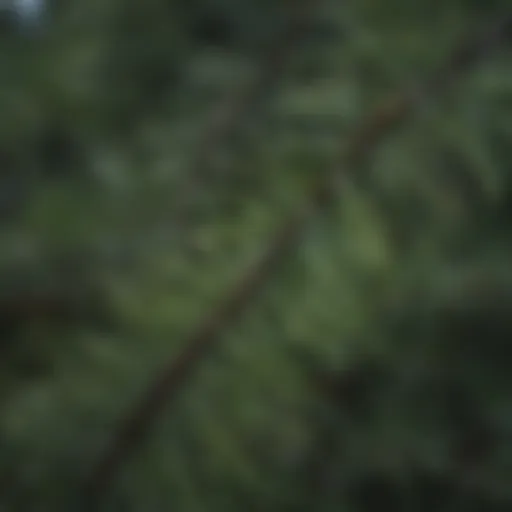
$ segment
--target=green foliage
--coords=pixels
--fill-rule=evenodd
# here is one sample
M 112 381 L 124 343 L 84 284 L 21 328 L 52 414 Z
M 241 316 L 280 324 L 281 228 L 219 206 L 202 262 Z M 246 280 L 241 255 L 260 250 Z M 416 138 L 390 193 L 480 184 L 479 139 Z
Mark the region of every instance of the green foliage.
M 91 0 L 49 3 L 48 23 L 40 33 L 29 35 L 5 24 L 0 42 L 0 508 L 15 511 L 78 510 L 86 477 L 111 438 L 121 417 L 136 402 L 165 360 L 179 357 L 188 335 L 261 253 L 286 216 L 304 202 L 313 184 L 330 170 L 360 121 L 387 93 L 437 70 L 463 35 L 482 29 L 482 23 L 506 14 L 508 3 L 452 0 L 434 5 L 425 1 L 324 1 L 310 9 L 310 30 L 297 45 L 278 82 L 226 144 L 219 143 L 204 169 L 192 170 L 209 116 L 235 101 L 241 87 L 258 76 L 261 58 L 296 14 L 294 2 L 238 1 Z M 510 48 L 504 47 L 458 80 L 444 96 L 424 98 L 418 113 L 356 168 L 344 169 L 337 201 L 310 217 L 299 246 L 240 318 L 222 330 L 219 345 L 207 355 L 110 489 L 102 510 L 158 511 L 277 510 L 361 511 L 392 510 L 502 511 L 510 509 L 511 420 L 510 375 L 512 300 L 510 261 L 512 94 Z

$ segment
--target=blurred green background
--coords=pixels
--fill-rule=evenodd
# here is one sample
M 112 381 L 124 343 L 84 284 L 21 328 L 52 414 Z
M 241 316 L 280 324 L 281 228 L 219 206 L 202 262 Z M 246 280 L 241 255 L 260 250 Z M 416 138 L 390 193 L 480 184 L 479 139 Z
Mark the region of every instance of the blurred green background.
M 1 511 L 79 511 L 85 479 L 111 440 L 120 419 L 138 400 L 165 361 L 180 353 L 188 334 L 208 314 L 266 246 L 270 235 L 304 200 L 313 182 L 330 171 L 361 121 L 386 95 L 427 77 L 442 65 L 462 38 L 511 13 L 509 1 L 318 0 L 303 10 L 298 1 L 272 0 L 47 0 L 32 18 L 21 2 L 3 2 L 0 17 L 0 505 Z M 418 113 L 355 169 L 347 169 L 337 202 L 309 219 L 300 244 L 237 322 L 223 329 L 219 347 L 209 354 L 109 488 L 100 508 L 106 511 L 348 511 L 512 511 L 512 239 L 512 57 L 510 45 L 503 44 L 456 82 L 447 94 L 422 99 Z M 261 83 L 255 97 L 239 100 L 250 83 Z M 223 139 L 220 127 L 234 109 L 232 130 Z

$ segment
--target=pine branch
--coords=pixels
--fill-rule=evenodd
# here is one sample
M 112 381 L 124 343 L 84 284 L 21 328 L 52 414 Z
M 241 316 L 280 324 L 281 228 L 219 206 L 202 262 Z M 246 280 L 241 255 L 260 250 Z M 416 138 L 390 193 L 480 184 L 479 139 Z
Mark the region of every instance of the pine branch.
M 95 509 L 100 503 L 124 464 L 140 444 L 165 407 L 171 403 L 208 352 L 215 347 L 223 331 L 237 320 L 291 251 L 295 248 L 306 221 L 315 210 L 336 198 L 337 187 L 333 185 L 333 180 L 339 181 L 339 173 L 347 168 L 354 168 L 421 105 L 424 97 L 443 92 L 459 74 L 469 69 L 512 34 L 512 16 L 503 18 L 483 34 L 473 35 L 451 55 L 446 64 L 428 80 L 415 89 L 409 89 L 393 97 L 365 120 L 345 150 L 330 177 L 318 183 L 314 188 L 308 201 L 288 218 L 270 241 L 264 253 L 235 285 L 220 304 L 198 327 L 191 335 L 181 355 L 169 362 L 140 400 L 123 421 L 92 472 L 87 482 L 84 500 L 90 509 Z

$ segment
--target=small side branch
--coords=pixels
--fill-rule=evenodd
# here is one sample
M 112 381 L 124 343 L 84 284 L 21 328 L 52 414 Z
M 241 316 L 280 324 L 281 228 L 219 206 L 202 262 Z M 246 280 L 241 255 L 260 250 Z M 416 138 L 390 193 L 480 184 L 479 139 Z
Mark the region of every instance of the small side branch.
M 179 228 L 183 227 L 187 208 L 193 201 L 197 191 L 203 187 L 210 176 L 216 153 L 230 143 L 233 137 L 251 118 L 263 101 L 274 89 L 285 73 L 289 62 L 308 33 L 310 25 L 311 13 L 316 3 L 311 0 L 302 0 L 298 2 L 291 2 L 290 9 L 290 17 L 287 27 L 266 50 L 261 58 L 256 77 L 250 84 L 241 86 L 236 90 L 226 93 L 226 99 L 217 106 L 207 122 L 184 181 L 181 186 L 174 209 L 176 218 L 173 219 L 173 224 Z

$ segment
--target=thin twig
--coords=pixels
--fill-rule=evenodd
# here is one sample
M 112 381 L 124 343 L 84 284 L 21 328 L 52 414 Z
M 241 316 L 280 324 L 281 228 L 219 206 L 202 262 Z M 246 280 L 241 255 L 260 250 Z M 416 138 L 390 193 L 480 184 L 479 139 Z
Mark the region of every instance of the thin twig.
M 354 167 L 421 105 L 424 95 L 429 95 L 443 91 L 457 75 L 469 68 L 512 33 L 512 16 L 501 20 L 482 35 L 473 36 L 451 55 L 448 61 L 433 77 L 411 92 L 409 89 L 386 102 L 364 122 L 351 141 L 336 166 L 335 173 L 317 184 L 308 201 L 289 217 L 270 241 L 264 254 L 250 267 L 220 304 L 198 327 L 190 336 L 183 351 L 178 357 L 174 357 L 160 373 L 141 399 L 121 423 L 120 427 L 93 470 L 87 482 L 85 498 L 93 509 L 97 506 L 111 485 L 125 462 L 140 444 L 165 407 L 172 402 L 209 350 L 214 348 L 222 332 L 236 320 L 257 295 L 285 258 L 296 246 L 304 226 L 313 211 L 337 197 L 337 192 L 332 180 L 346 167 Z
M 185 181 L 179 188 L 175 203 L 172 208 L 174 216 L 172 220 L 173 227 L 179 229 L 184 227 L 187 208 L 211 177 L 212 164 L 219 150 L 223 149 L 250 119 L 264 100 L 279 82 L 286 70 L 288 64 L 300 44 L 308 33 L 312 9 L 316 3 L 312 0 L 302 0 L 290 4 L 290 19 L 286 28 L 266 50 L 261 58 L 257 75 L 254 81 L 226 94 L 226 99 L 217 106 L 207 124 L 186 174 Z

